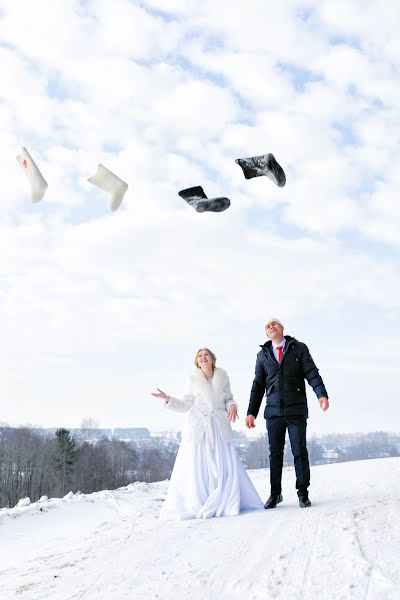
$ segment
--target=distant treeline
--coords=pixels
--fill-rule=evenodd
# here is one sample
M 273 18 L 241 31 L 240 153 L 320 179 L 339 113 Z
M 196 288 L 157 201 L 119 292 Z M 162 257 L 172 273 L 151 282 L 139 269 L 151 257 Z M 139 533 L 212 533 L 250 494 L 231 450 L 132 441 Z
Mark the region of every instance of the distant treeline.
M 20 499 L 28 496 L 33 502 L 42 496 L 61 497 L 70 491 L 86 493 L 107 489 L 114 489 L 136 481 L 148 482 L 166 479 L 170 476 L 178 447 L 178 441 L 151 439 L 145 443 L 121 441 L 117 439 L 104 437 L 94 441 L 87 441 L 80 435 L 72 436 L 68 429 L 57 429 L 53 435 L 45 435 L 26 427 L 16 428 L 0 427 L 0 507 L 13 507 Z
M 372 432 L 368 433 L 332 434 L 318 437 L 313 436 L 308 439 L 307 446 L 311 465 L 315 465 L 368 459 L 400 456 L 400 435 L 388 432 Z M 235 433 L 235 443 L 244 465 L 249 469 L 265 468 L 269 467 L 268 445 L 268 438 L 267 433 L 251 441 L 244 435 Z M 293 466 L 293 458 L 291 452 L 289 440 L 287 438 L 285 447 L 284 460 L 284 466 Z
M 122 440 L 107 436 L 99 437 L 97 430 L 85 429 L 71 431 L 63 428 L 48 433 L 27 427 L 16 428 L 0 427 L 0 507 L 13 507 L 20 499 L 28 496 L 33 502 L 42 496 L 59 497 L 70 491 L 88 493 L 105 489 L 114 489 L 136 481 L 152 482 L 169 479 L 180 442 L 175 436 L 157 437 L 147 437 L 137 440 Z M 394 456 L 400 456 L 400 435 L 384 432 L 374 432 L 365 434 L 332 434 L 321 437 L 312 437 L 307 441 L 311 465 Z M 245 467 L 249 469 L 265 468 L 269 466 L 267 434 L 253 439 L 235 431 L 235 445 Z M 290 445 L 287 441 L 284 462 L 285 466 L 293 464 Z

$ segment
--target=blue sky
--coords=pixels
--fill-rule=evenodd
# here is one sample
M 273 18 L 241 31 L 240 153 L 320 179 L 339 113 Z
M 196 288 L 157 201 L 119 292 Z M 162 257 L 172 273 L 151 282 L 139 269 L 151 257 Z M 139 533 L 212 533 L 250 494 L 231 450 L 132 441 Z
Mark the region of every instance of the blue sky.
M 192 367 L 192 355 L 204 344 L 216 351 L 219 365 L 227 369 L 244 421 L 258 344 L 264 342 L 263 320 L 271 314 L 285 322 L 285 332 L 309 344 L 332 399 L 331 410 L 322 415 L 310 389 L 310 430 L 319 433 L 333 431 L 398 430 L 400 411 L 396 397 L 400 337 L 399 244 L 400 211 L 398 203 L 400 115 L 398 104 L 400 49 L 397 30 L 400 14 L 398 3 L 388 1 L 383 12 L 376 2 L 288 0 L 280 4 L 258 0 L 242 3 L 178 0 L 108 1 L 39 0 L 33 4 L 4 0 L 0 21 L 0 97 L 2 200 L 0 204 L 0 301 L 2 321 L 0 383 L 3 401 L 0 420 L 14 425 L 78 426 L 83 418 L 93 417 L 102 427 L 143 426 L 157 430 L 181 427 L 181 415 L 166 414 L 150 393 L 156 386 L 178 396 Z M 287 173 L 287 185 L 280 190 L 267 177 L 246 181 L 233 159 L 272 151 Z M 86 182 L 101 161 L 130 185 L 121 209 L 111 214 L 106 196 Z M 197 214 L 176 194 L 180 189 L 201 184 L 208 195 L 227 195 L 231 200 L 231 209 L 221 214 Z M 26 145 L 50 185 L 41 204 L 31 204 L 29 186 L 14 156 Z M 265 427 L 260 417 L 256 433 Z

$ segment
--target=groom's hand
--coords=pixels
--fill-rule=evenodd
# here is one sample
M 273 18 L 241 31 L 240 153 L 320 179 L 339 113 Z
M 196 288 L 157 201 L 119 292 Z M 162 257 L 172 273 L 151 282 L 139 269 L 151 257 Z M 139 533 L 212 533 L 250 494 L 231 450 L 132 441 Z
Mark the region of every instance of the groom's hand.
M 320 397 L 319 399 L 319 403 L 322 410 L 324 413 L 329 407 L 329 401 L 327 397 Z
M 248 415 L 246 418 L 245 423 L 246 427 L 250 429 L 255 427 L 255 417 L 252 415 Z

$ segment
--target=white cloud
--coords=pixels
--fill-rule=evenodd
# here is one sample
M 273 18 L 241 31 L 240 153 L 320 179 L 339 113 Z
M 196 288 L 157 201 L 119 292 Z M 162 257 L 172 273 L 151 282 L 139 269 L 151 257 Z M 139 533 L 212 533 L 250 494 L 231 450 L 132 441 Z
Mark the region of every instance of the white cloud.
M 328 338 L 335 339 L 341 320 L 358 323 L 350 333 L 352 341 L 366 331 L 361 316 L 382 315 L 387 336 L 396 323 L 400 302 L 398 290 L 399 170 L 398 49 L 395 27 L 396 3 L 388 3 L 388 13 L 355 1 L 337 4 L 290 1 L 268 6 L 260 0 L 248 4 L 181 2 L 52 2 L 42 0 L 33 4 L 5 1 L 1 23 L 0 76 L 3 84 L 0 100 L 2 193 L 0 208 L 0 303 L 5 324 L 2 333 L 4 394 L 10 398 L 2 419 L 56 424 L 58 418 L 75 425 L 88 413 L 116 426 L 133 417 L 143 425 L 179 422 L 142 403 L 153 383 L 178 388 L 198 343 L 214 345 L 222 365 L 227 367 L 245 406 L 264 315 L 276 311 L 320 350 L 334 391 L 342 394 L 340 366 Z M 287 173 L 287 185 L 279 190 L 267 177 L 246 181 L 233 159 L 272 151 Z M 130 184 L 120 211 L 111 215 L 106 197 L 86 182 L 100 161 Z M 43 201 L 35 207 L 30 202 L 27 183 L 14 157 L 24 144 L 28 147 L 50 185 Z M 230 210 L 217 215 L 195 213 L 178 195 L 179 189 L 202 184 L 208 196 L 227 195 L 232 202 Z M 360 364 L 345 378 L 352 390 L 361 386 L 367 396 L 373 393 L 359 382 L 371 368 Z M 391 373 L 385 379 L 386 391 L 394 385 Z M 353 424 L 357 422 L 356 407 L 349 407 Z M 332 415 L 332 430 L 342 425 Z M 108 404 L 114 388 L 118 399 Z

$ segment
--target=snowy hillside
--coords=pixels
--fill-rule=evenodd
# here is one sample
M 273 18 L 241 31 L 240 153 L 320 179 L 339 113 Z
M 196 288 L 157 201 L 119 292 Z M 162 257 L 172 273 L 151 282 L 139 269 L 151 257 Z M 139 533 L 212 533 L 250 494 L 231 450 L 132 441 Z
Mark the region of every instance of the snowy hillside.
M 295 495 L 293 469 L 284 472 L 284 502 L 272 511 L 262 510 L 233 517 L 200 521 L 161 523 L 157 517 L 168 483 L 134 484 L 116 491 L 73 496 L 0 511 L 0 600 L 23 599 L 47 600 L 152 599 L 247 599 L 389 600 L 400 598 L 400 458 L 389 458 L 313 467 L 310 494 L 314 505 L 309 509 L 299 509 Z M 267 496 L 266 471 L 252 471 L 251 477 L 263 499 Z

